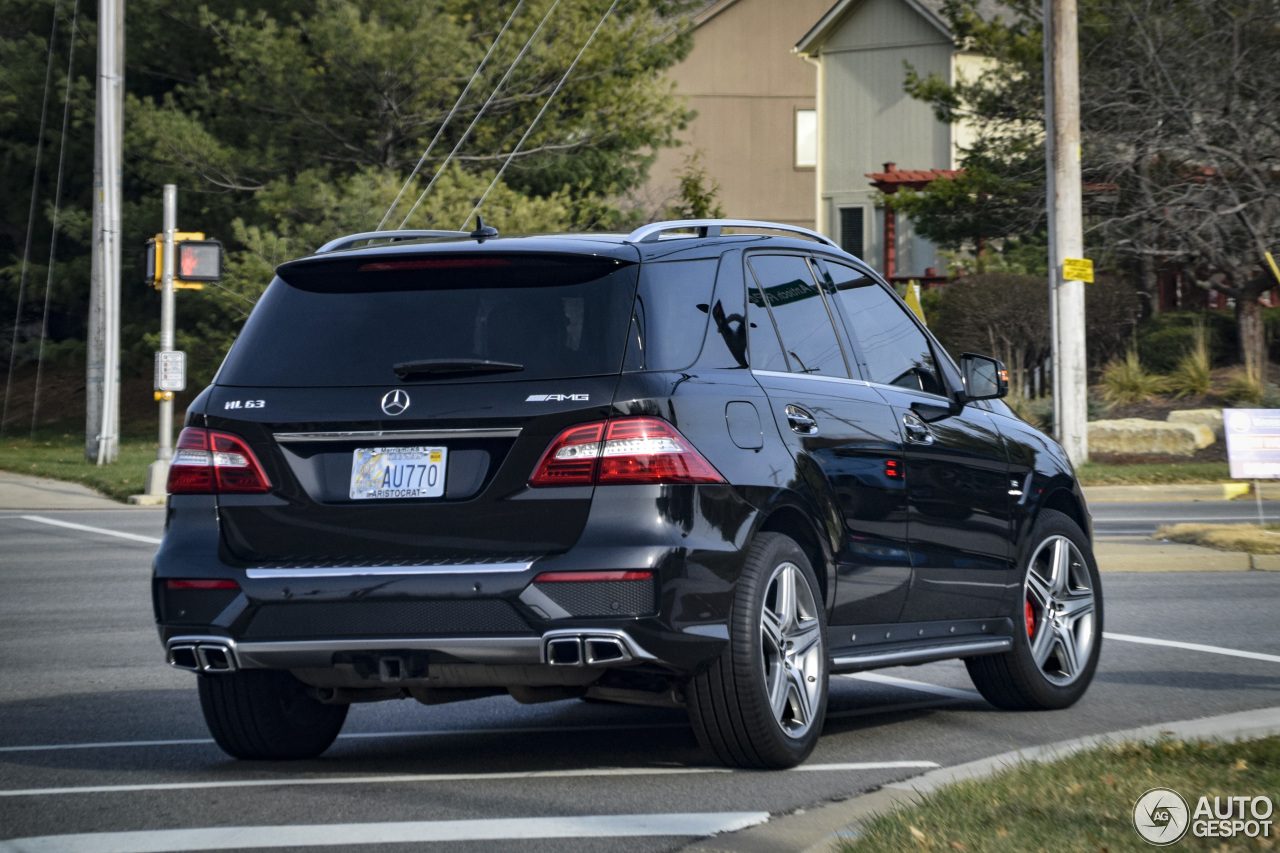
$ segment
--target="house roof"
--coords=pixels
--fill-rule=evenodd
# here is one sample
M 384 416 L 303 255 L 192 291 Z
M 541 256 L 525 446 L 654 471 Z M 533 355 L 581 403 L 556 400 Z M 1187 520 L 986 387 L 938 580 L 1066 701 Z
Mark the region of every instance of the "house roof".
M 801 55 L 814 56 L 849 13 L 866 0 L 838 0 L 801 39 L 793 50 Z M 945 0 L 901 0 L 948 38 L 952 37 L 950 26 L 943 12 Z M 989 20 L 1000 14 L 1009 12 L 998 0 L 978 0 L 976 11 L 983 18 Z M 737 0 L 723 0 L 726 7 Z

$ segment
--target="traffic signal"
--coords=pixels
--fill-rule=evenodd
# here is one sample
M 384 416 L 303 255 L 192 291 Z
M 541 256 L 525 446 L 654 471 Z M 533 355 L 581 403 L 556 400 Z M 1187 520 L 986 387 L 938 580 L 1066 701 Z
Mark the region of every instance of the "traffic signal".
M 215 282 L 221 280 L 221 267 L 222 249 L 221 243 L 215 240 L 206 240 L 203 232 L 175 232 L 176 255 L 174 289 L 203 289 L 203 282 Z M 164 234 L 157 234 L 155 238 L 147 243 L 145 270 L 145 280 L 157 289 L 161 288 L 162 281 Z

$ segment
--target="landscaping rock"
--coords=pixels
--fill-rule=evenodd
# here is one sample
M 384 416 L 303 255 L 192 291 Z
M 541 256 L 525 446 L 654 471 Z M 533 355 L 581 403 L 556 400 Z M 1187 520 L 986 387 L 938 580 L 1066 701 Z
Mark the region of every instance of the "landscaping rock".
M 1213 444 L 1216 439 L 1213 430 L 1201 423 L 1173 423 L 1132 418 L 1128 419 L 1095 421 L 1088 424 L 1088 440 L 1090 453 L 1135 454 L 1156 454 L 1180 456 L 1191 456 L 1198 450 Z
M 1203 409 L 1177 410 L 1169 412 L 1167 419 L 1168 423 L 1187 424 L 1201 424 L 1210 428 L 1214 433 L 1217 439 L 1223 439 L 1224 433 L 1222 409 L 1210 408 Z

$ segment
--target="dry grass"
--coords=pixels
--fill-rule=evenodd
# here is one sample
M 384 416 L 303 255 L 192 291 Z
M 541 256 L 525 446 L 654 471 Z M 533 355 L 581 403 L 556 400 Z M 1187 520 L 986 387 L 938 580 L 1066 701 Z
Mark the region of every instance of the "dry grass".
M 1265 529 L 1253 524 L 1235 524 L 1225 525 L 1184 523 L 1170 526 L 1162 526 L 1153 534 L 1155 538 L 1231 551 L 1244 552 L 1255 554 L 1280 554 L 1280 525 L 1268 525 Z

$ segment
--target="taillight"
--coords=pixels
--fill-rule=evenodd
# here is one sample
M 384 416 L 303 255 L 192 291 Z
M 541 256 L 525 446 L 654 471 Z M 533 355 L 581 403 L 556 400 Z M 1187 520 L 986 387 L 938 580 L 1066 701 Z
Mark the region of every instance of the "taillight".
M 271 484 L 256 458 L 243 439 L 228 433 L 189 427 L 182 430 L 170 468 L 166 490 L 171 494 L 262 493 L 270 490 Z
M 557 436 L 539 462 L 530 481 L 530 486 L 724 483 L 723 478 L 683 435 L 663 419 L 650 417 L 628 417 L 570 427 Z

